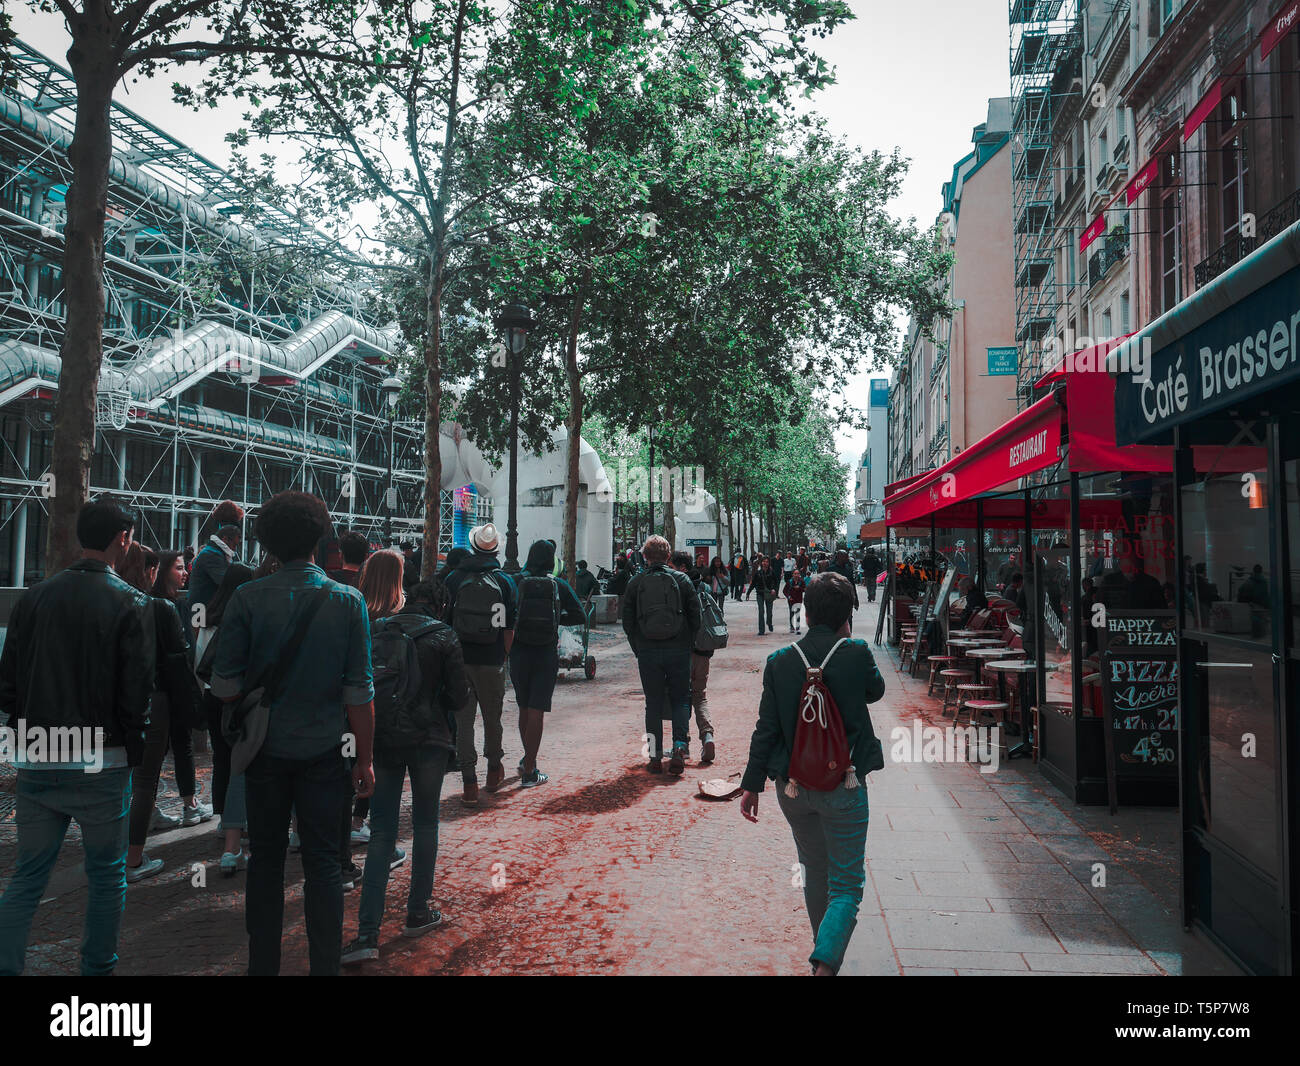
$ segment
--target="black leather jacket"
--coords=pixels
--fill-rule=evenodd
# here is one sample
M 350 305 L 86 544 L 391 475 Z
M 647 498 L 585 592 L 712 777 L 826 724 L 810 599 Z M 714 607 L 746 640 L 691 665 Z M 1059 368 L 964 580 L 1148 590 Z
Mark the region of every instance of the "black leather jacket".
M 423 682 L 432 691 L 431 715 L 412 714 L 400 707 L 395 709 L 393 720 L 381 722 L 377 716 L 374 743 L 376 755 L 400 756 L 415 748 L 433 746 L 456 750 L 456 712 L 469 700 L 469 689 L 461 643 L 455 631 L 418 605 L 408 605 L 400 615 L 389 616 L 398 619 L 408 631 L 426 623 L 434 623 L 435 629 L 415 642 Z
M 25 592 L 13 609 L 0 662 L 0 708 L 11 724 L 20 718 L 38 726 L 103 728 L 105 747 L 125 747 L 130 766 L 141 763 L 145 730 L 149 722 L 149 701 L 156 677 L 156 630 L 152 598 L 136 591 L 104 563 L 84 558 Z

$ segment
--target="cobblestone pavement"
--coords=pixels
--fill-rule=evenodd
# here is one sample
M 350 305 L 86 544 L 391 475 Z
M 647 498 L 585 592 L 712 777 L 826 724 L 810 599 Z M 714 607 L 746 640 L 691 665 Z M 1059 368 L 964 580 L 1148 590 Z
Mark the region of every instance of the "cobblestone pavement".
M 788 641 L 787 634 L 756 636 L 755 603 L 730 604 L 731 646 L 714 657 L 709 692 L 720 752 L 713 768 L 690 762 L 683 778 L 647 775 L 642 762 L 642 700 L 633 660 L 617 626 L 594 634 L 597 676 L 589 682 L 577 669 L 561 675 L 539 762 L 552 778 L 545 787 L 521 791 L 513 768 L 522 750 L 516 733 L 507 728 L 507 786 L 471 811 L 460 806 L 457 777 L 445 788 L 434 904 L 445 913 L 445 926 L 416 941 L 399 936 L 410 865 L 393 871 L 379 960 L 353 972 L 391 974 L 801 974 L 811 943 L 801 894 L 792 875 L 795 850 L 771 788 L 762 796 L 759 825 L 743 822 L 736 801 L 708 801 L 695 795 L 698 779 L 740 774 L 753 727 L 764 657 Z M 988 776 L 967 765 L 898 764 L 871 777 L 868 887 L 845 973 L 1234 973 L 1205 946 L 1182 933 L 1177 916 L 1176 812 L 1074 809 L 1022 759 Z M 228 881 L 216 869 L 221 849 L 214 823 L 152 837 L 148 851 L 168 864 L 161 874 L 129 888 L 120 950 L 122 974 L 238 974 L 247 964 L 242 912 L 243 873 Z M 33 925 L 27 968 L 33 973 L 75 973 L 86 894 L 75 826 Z M 935 712 L 920 683 L 897 673 L 893 653 L 877 653 L 889 690 L 872 714 L 888 753 L 891 728 Z M 283 973 L 307 972 L 301 862 L 288 856 Z M 11 815 L 0 823 L 0 886 L 12 870 L 15 850 Z M 345 937 L 355 934 L 359 891 L 345 896 Z M 1108 888 L 1091 888 L 1092 865 L 1106 862 Z M 874 631 L 875 605 L 864 605 L 855 628 Z M 410 850 L 410 807 L 404 807 L 398 843 Z M 174 781 L 167 772 L 164 809 L 177 809 Z M 13 775 L 0 777 L 0 795 L 12 792 Z M 205 795 L 209 760 L 199 755 Z

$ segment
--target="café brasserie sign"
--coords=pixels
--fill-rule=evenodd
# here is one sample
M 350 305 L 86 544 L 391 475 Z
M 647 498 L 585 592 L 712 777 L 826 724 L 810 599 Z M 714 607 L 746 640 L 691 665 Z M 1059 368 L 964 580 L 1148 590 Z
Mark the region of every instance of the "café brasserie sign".
M 1143 372 L 1119 372 L 1116 378 L 1116 436 L 1119 444 L 1145 443 L 1174 426 L 1271 391 L 1286 381 L 1300 379 L 1300 268 L 1292 269 L 1171 343 L 1155 350 L 1139 366 Z

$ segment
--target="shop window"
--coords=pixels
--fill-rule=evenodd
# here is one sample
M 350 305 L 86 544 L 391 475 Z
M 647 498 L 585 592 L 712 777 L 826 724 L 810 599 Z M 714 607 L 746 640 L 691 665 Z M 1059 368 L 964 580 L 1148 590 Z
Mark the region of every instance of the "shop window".
M 1154 192 L 1157 254 L 1151 258 L 1156 271 L 1155 288 L 1158 313 L 1170 311 L 1182 298 L 1182 203 L 1180 162 L 1178 153 L 1169 153 L 1160 162 L 1160 185 Z

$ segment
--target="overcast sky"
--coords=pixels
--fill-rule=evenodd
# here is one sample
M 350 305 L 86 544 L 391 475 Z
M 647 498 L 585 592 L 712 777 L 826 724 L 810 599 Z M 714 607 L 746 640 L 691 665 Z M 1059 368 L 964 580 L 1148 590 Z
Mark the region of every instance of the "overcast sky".
M 953 164 L 970 150 L 971 129 L 985 120 L 988 98 L 1009 95 L 1007 0 L 849 0 L 858 18 L 820 45 L 823 56 L 837 68 L 838 83 L 815 99 L 817 109 L 828 117 L 833 129 L 864 148 L 890 151 L 897 145 L 912 163 L 896 213 L 928 225 L 941 209 L 941 185 L 950 178 Z M 127 84 L 117 100 L 214 161 L 224 165 L 230 157 L 223 136 L 239 124 L 241 109 L 236 102 L 226 111 L 206 112 L 200 118 L 170 102 L 170 75 L 153 83 Z M 20 5 L 12 15 L 22 39 L 64 64 L 68 40 L 61 17 L 37 14 Z M 855 465 L 867 439 L 865 433 L 843 433 L 838 440 L 842 456 Z M 853 388 L 854 398 L 867 407 L 866 374 Z

